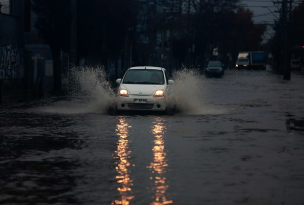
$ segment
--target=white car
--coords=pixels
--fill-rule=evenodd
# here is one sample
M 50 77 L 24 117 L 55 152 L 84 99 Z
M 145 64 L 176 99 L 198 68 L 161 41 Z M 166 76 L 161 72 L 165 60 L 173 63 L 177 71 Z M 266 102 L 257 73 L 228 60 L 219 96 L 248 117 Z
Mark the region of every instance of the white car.
M 168 79 L 168 72 L 163 68 L 159 67 L 143 66 L 138 67 L 132 67 L 127 70 L 122 79 L 117 79 L 116 81 L 119 85 L 117 96 L 117 100 L 116 107 L 117 111 L 126 111 L 130 110 L 139 111 L 166 111 L 169 115 L 175 107 L 175 102 L 174 98 L 170 97 L 169 85 L 174 83 L 174 81 Z

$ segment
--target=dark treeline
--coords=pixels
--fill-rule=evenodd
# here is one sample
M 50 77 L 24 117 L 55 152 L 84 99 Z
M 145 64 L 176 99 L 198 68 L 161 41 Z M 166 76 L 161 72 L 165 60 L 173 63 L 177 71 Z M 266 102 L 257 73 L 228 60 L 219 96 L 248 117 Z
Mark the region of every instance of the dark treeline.
M 266 27 L 265 25 L 256 25 L 253 21 L 253 12 L 242 7 L 240 0 L 219 0 L 215 1 L 205 0 L 114 0 L 77 0 L 77 63 L 82 59 L 86 63 L 107 65 L 108 61 L 114 62 L 117 68 L 119 63 L 122 70 L 134 65 L 150 65 L 167 67 L 171 71 L 184 65 L 193 66 L 204 65 L 206 60 L 214 58 L 221 60 L 227 65 L 233 61 L 239 51 L 259 50 Z M 60 79 L 61 68 L 60 63 L 60 51 L 70 52 L 70 45 L 72 14 L 71 1 L 53 0 L 32 0 L 32 9 L 38 16 L 35 26 L 41 33 L 52 50 L 54 65 L 54 84 Z M 219 55 L 213 56 L 212 49 L 217 49 Z M 116 67 L 115 75 L 119 74 Z M 60 89 L 59 83 L 55 88 Z

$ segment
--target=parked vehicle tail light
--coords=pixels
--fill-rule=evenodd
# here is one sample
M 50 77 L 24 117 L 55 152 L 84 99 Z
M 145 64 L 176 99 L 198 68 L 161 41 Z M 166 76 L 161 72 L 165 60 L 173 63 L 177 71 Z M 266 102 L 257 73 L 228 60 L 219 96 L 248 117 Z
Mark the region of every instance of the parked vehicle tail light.
M 154 97 L 163 97 L 164 95 L 164 91 L 162 90 L 157 90 L 153 96 Z
M 120 96 L 129 97 L 128 92 L 129 91 L 122 89 L 124 90 L 120 90 L 119 94 Z

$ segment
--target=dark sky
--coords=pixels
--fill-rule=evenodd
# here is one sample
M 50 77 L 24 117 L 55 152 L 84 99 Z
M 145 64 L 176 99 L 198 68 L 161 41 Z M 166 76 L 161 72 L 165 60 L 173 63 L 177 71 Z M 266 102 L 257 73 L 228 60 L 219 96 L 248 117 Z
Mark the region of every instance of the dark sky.
M 242 0 L 243 4 L 247 6 L 248 8 L 254 12 L 254 19 L 255 23 L 261 22 L 265 22 L 265 21 L 269 23 L 273 23 L 274 20 L 278 15 L 279 14 L 274 12 L 278 10 L 277 6 L 281 6 L 279 5 L 274 5 L 272 1 L 270 0 Z
M 274 20 L 278 17 L 279 13 L 274 12 L 279 10 L 278 7 L 282 6 L 280 5 L 274 5 L 272 1 L 273 0 L 243 0 L 242 3 L 248 8 L 254 12 L 254 18 L 253 18 L 255 23 L 261 23 L 259 22 L 266 23 L 267 25 L 267 29 L 263 37 L 265 43 L 269 38 L 273 37 L 274 32 L 272 28 L 273 23 L 274 25 Z

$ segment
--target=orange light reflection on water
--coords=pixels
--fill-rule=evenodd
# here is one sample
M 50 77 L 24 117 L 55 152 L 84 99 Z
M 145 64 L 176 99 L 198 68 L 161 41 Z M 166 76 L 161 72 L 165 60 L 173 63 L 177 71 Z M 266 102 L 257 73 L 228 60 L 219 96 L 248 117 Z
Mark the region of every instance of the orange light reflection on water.
M 133 182 L 130 177 L 130 170 L 128 169 L 131 165 L 128 159 L 129 159 L 131 152 L 130 150 L 129 152 L 128 127 L 129 127 L 124 118 L 119 118 L 119 124 L 117 124 L 116 132 L 120 137 L 118 141 L 116 155 L 117 153 L 117 156 L 113 158 L 117 159 L 119 159 L 119 161 L 116 167 L 117 174 L 116 178 L 117 182 L 118 183 L 122 185 L 117 189 L 120 193 L 121 197 L 121 200 L 116 200 L 111 202 L 113 203 L 110 204 L 114 204 L 129 205 L 131 200 L 134 198 L 131 191 L 132 191 Z
M 150 168 L 151 171 L 153 176 L 150 179 L 154 181 L 155 188 L 154 186 L 153 190 L 155 191 L 155 196 L 153 197 L 154 201 L 150 204 L 157 205 L 162 205 L 169 204 L 173 203 L 173 200 L 168 200 L 166 197 L 166 192 L 169 186 L 166 181 L 166 177 L 162 174 L 166 173 L 166 169 L 168 166 L 166 158 L 165 146 L 163 138 L 165 128 L 166 128 L 163 122 L 162 123 L 162 118 L 156 118 L 156 122 L 155 123 L 153 127 L 152 125 L 152 134 L 153 132 L 155 138 L 154 141 L 154 146 L 152 150 L 154 156 L 153 161 L 148 168 Z

